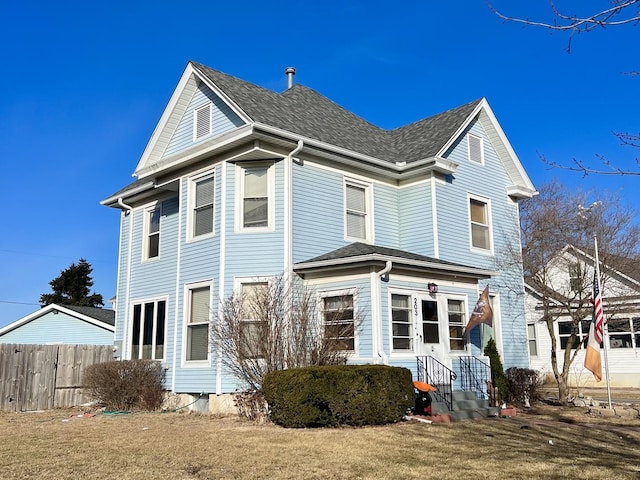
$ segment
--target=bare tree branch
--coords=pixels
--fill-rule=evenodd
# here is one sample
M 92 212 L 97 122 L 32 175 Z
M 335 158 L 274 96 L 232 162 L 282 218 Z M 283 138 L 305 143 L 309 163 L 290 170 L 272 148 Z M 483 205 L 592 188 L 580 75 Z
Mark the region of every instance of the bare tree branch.
M 610 268 L 623 272 L 637 270 L 640 245 L 640 227 L 632 224 L 637 212 L 621 204 L 620 196 L 605 192 L 597 192 L 597 202 L 592 202 L 594 194 L 569 191 L 557 182 L 541 185 L 539 195 L 520 202 L 522 251 L 518 251 L 517 245 L 506 245 L 497 257 L 498 265 L 517 262 L 521 257 L 524 276 L 527 284 L 540 297 L 536 308 L 537 322 L 545 325 L 550 336 L 551 346 L 550 360 L 553 373 L 558 385 L 559 399 L 566 403 L 568 396 L 568 377 L 578 349 L 583 348 L 584 333 L 592 312 L 590 303 L 593 275 L 593 235 L 597 233 L 601 265 L 608 267 L 600 269 L 602 290 L 607 292 L 607 319 L 620 314 L 625 305 L 625 301 L 613 301 L 616 297 L 623 300 L 625 295 L 624 291 L 615 289 L 610 280 L 615 274 Z M 568 246 L 579 249 L 584 254 L 569 254 Z M 560 332 L 559 321 L 565 330 Z M 590 203 L 591 207 L 582 207 Z
M 503 14 L 494 7 L 491 2 L 487 1 L 488 8 L 497 16 L 503 20 L 528 25 L 541 27 L 557 31 L 570 31 L 576 33 L 587 32 L 600 27 L 615 26 L 640 22 L 640 0 L 609 0 L 612 6 L 584 16 L 564 14 L 557 8 L 554 0 L 550 0 L 549 4 L 555 18 L 553 22 L 536 21 L 525 18 L 519 18 Z

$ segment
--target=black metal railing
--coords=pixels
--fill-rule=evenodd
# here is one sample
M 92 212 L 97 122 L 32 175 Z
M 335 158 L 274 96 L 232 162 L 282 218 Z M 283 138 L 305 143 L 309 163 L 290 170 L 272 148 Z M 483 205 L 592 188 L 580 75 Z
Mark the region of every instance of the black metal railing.
M 433 357 L 429 356 L 417 356 L 417 376 L 419 381 L 424 381 L 438 389 L 432 393 L 433 400 L 445 403 L 450 411 L 453 405 L 453 400 L 452 396 L 453 388 L 453 381 L 457 379 L 457 374 Z
M 472 391 L 476 393 L 476 399 L 489 399 L 491 390 L 491 370 L 490 365 L 476 357 L 470 356 L 459 357 L 461 379 L 460 377 L 461 389 L 465 391 Z

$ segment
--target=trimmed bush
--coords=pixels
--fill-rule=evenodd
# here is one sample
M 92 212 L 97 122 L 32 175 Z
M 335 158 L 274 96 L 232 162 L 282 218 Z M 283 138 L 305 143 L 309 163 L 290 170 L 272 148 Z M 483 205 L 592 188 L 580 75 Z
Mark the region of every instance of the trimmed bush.
M 506 370 L 505 375 L 508 382 L 508 398 L 510 402 L 520 405 L 525 405 L 528 403 L 532 403 L 541 399 L 541 394 L 540 390 L 542 383 L 537 371 L 531 369 L 512 367 Z
M 507 400 L 508 392 L 508 383 L 504 373 L 503 365 L 495 342 L 493 338 L 490 338 L 484 350 L 484 355 L 490 358 L 491 378 L 492 384 L 498 391 L 499 398 L 495 399 L 496 403 L 499 403 Z
M 293 428 L 318 427 L 377 425 L 399 422 L 414 402 L 414 393 L 411 372 L 406 368 L 375 365 L 341 365 L 337 366 L 319 366 L 271 372 L 264 377 L 263 391 L 269 407 L 271 420 L 278 425 Z
M 150 410 L 156 410 L 160 408 L 164 398 L 163 380 L 164 371 L 160 362 L 149 360 L 123 360 L 91 365 L 85 369 L 83 380 L 84 392 L 110 410 L 117 410 L 128 411 L 133 409 Z

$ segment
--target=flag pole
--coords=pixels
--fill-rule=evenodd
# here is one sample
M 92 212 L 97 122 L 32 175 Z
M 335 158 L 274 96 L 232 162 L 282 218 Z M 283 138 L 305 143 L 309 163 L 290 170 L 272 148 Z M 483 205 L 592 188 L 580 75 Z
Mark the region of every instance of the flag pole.
M 607 391 L 609 410 L 613 409 L 612 405 L 610 384 L 610 380 L 608 360 L 608 344 L 609 340 L 608 335 L 608 324 L 605 316 L 605 320 L 603 326 L 603 348 L 604 358 L 605 376 Z M 597 235 L 594 235 L 596 280 L 602 301 L 603 309 L 603 318 L 604 316 L 604 296 L 601 288 L 598 250 Z

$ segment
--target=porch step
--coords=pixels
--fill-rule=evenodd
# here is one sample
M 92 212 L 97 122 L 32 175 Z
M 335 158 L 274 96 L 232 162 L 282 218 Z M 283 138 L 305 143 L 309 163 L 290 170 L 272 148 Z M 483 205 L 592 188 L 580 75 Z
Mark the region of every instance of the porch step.
M 489 406 L 489 401 L 485 399 L 477 399 L 475 392 L 465 391 L 456 391 L 452 391 L 452 409 L 450 410 L 445 402 L 437 401 L 433 401 L 431 405 L 432 410 L 432 414 L 446 414 L 450 416 L 452 421 L 457 421 L 469 419 L 476 419 L 485 418 L 493 416 L 498 416 L 500 412 L 499 408 Z

